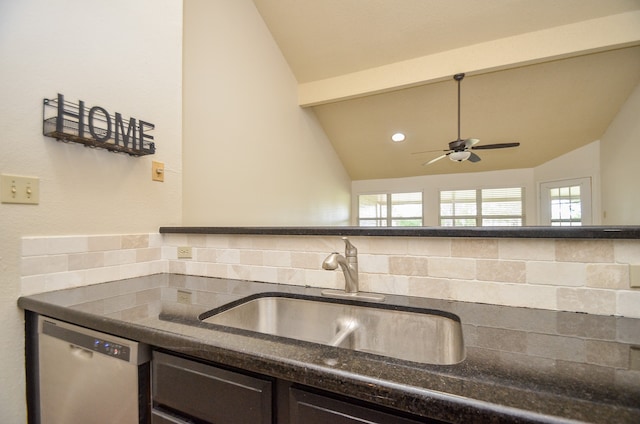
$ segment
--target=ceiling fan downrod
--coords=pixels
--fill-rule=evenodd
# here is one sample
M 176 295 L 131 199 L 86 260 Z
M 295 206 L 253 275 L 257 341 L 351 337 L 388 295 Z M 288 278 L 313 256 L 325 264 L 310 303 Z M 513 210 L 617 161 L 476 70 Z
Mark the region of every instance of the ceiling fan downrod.
M 461 101 L 461 80 L 465 77 L 465 73 L 459 73 L 454 75 L 454 80 L 456 80 L 458 84 L 458 108 L 457 113 L 458 117 L 457 128 L 457 139 L 456 141 L 458 145 L 462 141 L 460 136 L 461 132 L 461 105 L 460 107 Z

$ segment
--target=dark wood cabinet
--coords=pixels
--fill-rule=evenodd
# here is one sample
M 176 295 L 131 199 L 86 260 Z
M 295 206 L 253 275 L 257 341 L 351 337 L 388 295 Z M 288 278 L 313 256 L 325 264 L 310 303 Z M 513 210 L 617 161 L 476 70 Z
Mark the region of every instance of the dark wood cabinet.
M 153 355 L 152 378 L 153 423 L 203 422 L 227 424 L 270 424 L 274 422 L 273 407 L 272 381 L 267 378 L 259 378 L 231 371 L 200 362 L 155 351 Z
M 439 423 L 422 417 L 414 419 L 400 416 L 396 413 L 386 412 L 358 403 L 353 402 L 346 399 L 341 399 L 331 396 L 327 396 L 297 388 L 290 388 L 289 406 L 290 424 L 324 424 L 328 423 L 335 424 L 404 424 Z
M 324 392 L 264 376 L 246 374 L 241 370 L 228 370 L 216 365 L 156 351 L 153 355 L 152 376 L 152 424 L 212 423 L 217 424 L 364 424 L 414 424 L 439 422 L 419 417 L 411 417 L 398 411 L 385 409 L 339 395 Z

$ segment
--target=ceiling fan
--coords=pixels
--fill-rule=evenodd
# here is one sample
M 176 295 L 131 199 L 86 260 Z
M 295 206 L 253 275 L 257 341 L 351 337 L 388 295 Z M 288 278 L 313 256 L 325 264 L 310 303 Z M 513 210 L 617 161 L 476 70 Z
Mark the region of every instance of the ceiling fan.
M 453 76 L 458 84 L 458 135 L 457 140 L 448 143 L 448 149 L 444 150 L 444 154 L 422 164 L 423 166 L 431 164 L 448 156 L 453 161 L 461 162 L 467 160 L 471 162 L 478 162 L 482 159 L 477 155 L 469 150 L 494 149 L 516 147 L 521 144 L 518 142 L 504 143 L 481 145 L 476 145 L 479 141 L 479 139 L 471 138 L 463 140 L 460 137 L 460 88 L 461 82 L 465 75 L 464 73 L 460 73 Z

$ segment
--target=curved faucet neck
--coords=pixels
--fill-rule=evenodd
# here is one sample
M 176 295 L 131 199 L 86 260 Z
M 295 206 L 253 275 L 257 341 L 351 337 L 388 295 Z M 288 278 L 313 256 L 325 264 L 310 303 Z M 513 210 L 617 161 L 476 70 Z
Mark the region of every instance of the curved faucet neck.
M 329 270 L 335 270 L 339 264 L 343 272 L 345 280 L 345 293 L 357 293 L 359 289 L 359 281 L 358 270 L 357 251 L 356 247 L 349 241 L 347 237 L 343 237 L 345 244 L 345 257 L 336 252 L 331 253 L 323 262 L 322 267 Z
M 348 257 L 346 258 L 341 255 L 338 255 L 337 260 L 343 271 L 345 278 L 345 292 L 350 293 L 357 293 L 359 288 L 358 271 L 357 259 L 354 257 Z

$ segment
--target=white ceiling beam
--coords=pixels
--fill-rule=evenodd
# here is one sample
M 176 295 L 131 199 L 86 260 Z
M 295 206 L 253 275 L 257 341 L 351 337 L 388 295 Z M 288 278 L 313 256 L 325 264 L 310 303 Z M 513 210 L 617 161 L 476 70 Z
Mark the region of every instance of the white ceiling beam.
M 640 44 L 640 11 L 634 11 L 505 38 L 377 67 L 336 77 L 304 83 L 298 85 L 298 95 L 299 105 L 304 107 L 333 102 L 442 81 L 450 78 L 456 73 L 478 74 L 582 55 Z

